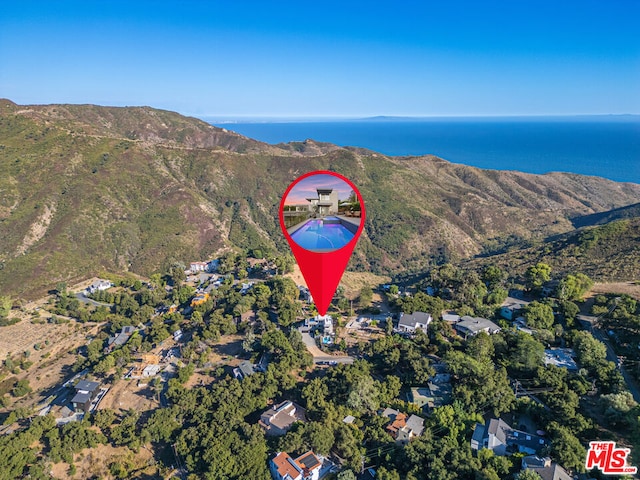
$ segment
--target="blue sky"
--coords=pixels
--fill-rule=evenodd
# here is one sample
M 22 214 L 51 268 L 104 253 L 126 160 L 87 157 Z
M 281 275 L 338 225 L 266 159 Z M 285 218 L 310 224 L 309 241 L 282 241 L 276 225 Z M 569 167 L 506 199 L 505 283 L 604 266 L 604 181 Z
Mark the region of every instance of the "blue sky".
M 370 2 L 358 1 L 199 1 L 167 2 L 157 1 L 35 2 L 27 0 L 0 5 L 0 95 L 21 103 L 92 103 L 114 105 L 149 105 L 198 116 L 227 117 L 352 117 L 382 115 L 507 115 L 640 113 L 640 37 L 637 33 L 640 4 L 637 0 L 439 1 Z

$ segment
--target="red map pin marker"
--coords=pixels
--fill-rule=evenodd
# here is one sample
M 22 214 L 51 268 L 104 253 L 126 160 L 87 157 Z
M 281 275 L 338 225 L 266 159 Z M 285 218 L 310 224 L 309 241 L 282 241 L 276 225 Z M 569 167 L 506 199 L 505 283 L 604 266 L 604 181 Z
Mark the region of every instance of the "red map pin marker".
M 281 227 L 302 272 L 320 315 L 325 315 L 364 226 L 365 214 L 364 202 L 358 190 L 353 183 L 342 175 L 329 171 L 314 171 L 301 176 L 288 187 L 281 200 L 279 213 Z

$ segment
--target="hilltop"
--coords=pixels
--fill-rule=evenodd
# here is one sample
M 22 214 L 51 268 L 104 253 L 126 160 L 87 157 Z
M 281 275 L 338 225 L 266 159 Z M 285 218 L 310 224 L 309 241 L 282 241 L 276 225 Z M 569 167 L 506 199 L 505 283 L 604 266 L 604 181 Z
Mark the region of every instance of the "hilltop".
M 31 298 L 61 280 L 71 281 L 87 278 L 102 271 L 131 271 L 147 275 L 173 262 L 208 257 L 225 247 L 273 251 L 286 249 L 276 218 L 280 197 L 291 180 L 308 171 L 321 169 L 336 170 L 351 179 L 360 189 L 367 207 L 367 224 L 349 268 L 387 274 L 424 268 L 428 263 L 465 259 L 482 252 L 498 251 L 506 245 L 529 244 L 554 235 L 575 231 L 571 219 L 616 209 L 640 202 L 640 185 L 563 173 L 540 175 L 480 169 L 454 164 L 436 157 L 390 157 L 364 149 L 344 148 L 311 140 L 278 145 L 266 144 L 176 113 L 145 107 L 103 107 L 91 105 L 54 105 L 22 106 L 0 99 L 0 202 L 0 291 Z

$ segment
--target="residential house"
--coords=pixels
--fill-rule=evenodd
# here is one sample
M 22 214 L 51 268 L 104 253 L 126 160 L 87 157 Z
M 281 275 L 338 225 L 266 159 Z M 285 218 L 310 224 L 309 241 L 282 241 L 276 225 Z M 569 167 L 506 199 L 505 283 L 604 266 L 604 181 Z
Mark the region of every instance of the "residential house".
M 551 458 L 547 457 L 542 458 L 535 455 L 522 457 L 522 470 L 532 470 L 540 476 L 542 480 L 573 480 L 572 476 L 568 474 L 566 470 L 556 463 L 551 461 Z
M 75 387 L 76 393 L 71 401 L 73 408 L 77 411 L 89 412 L 91 403 L 96 397 L 99 392 L 99 383 L 85 380 L 80 380 Z
M 284 435 L 292 426 L 296 422 L 306 422 L 305 409 L 291 401 L 285 401 L 281 403 L 273 406 L 261 415 L 259 425 L 265 429 L 267 435 Z
M 450 381 L 450 374 L 438 374 L 430 378 L 426 387 L 412 387 L 408 397 L 409 402 L 413 403 L 427 411 L 443 405 L 450 404 L 452 397 L 452 387 Z
M 205 292 L 199 292 L 192 298 L 190 306 L 192 307 L 203 304 L 207 302 L 209 298 L 209 294 Z
M 318 480 L 322 462 L 312 451 L 310 451 L 294 459 L 287 452 L 280 452 L 271 460 L 269 465 L 272 476 L 275 480 Z
M 317 214 L 322 215 L 336 214 L 338 211 L 338 191 L 331 189 L 327 189 L 317 188 L 317 198 L 307 198 L 311 205 L 312 211 L 317 209 Z
M 422 330 L 423 332 L 427 333 L 428 324 L 432 321 L 432 317 L 430 313 L 420 312 L 415 312 L 411 314 L 406 314 L 404 313 L 400 314 L 398 325 L 398 329 L 400 332 L 413 333 L 418 329 Z
M 247 377 L 255 373 L 254 365 L 250 362 L 245 360 L 240 363 L 238 367 L 233 369 L 233 373 L 235 378 L 242 380 Z
M 207 271 L 208 267 L 208 263 L 206 262 L 191 262 L 190 265 L 190 269 L 191 273 L 202 272 L 203 272 Z
M 578 367 L 576 362 L 574 359 L 575 354 L 572 348 L 553 348 L 551 349 L 545 349 L 545 357 L 544 361 L 545 365 L 554 365 L 558 367 L 565 368 L 570 371 L 578 371 Z
M 479 317 L 462 316 L 458 323 L 454 324 L 454 328 L 457 330 L 458 334 L 465 338 L 476 335 L 481 332 L 485 332 L 489 334 L 493 334 L 501 331 L 500 327 L 490 320 Z
M 487 448 L 493 451 L 495 455 L 501 456 L 517 452 L 531 454 L 535 454 L 546 445 L 546 440 L 539 436 L 511 428 L 506 422 L 501 419 L 491 418 L 484 424 L 477 423 L 472 436 L 471 443 L 471 448 L 476 451 Z
M 99 279 L 86 288 L 86 291 L 88 294 L 92 294 L 98 291 L 102 291 L 112 287 L 115 285 L 113 283 L 107 280 L 103 280 Z
M 442 314 L 442 319 L 446 322 L 452 324 L 454 324 L 460 321 L 460 317 L 457 313 L 452 311 L 449 311 Z
M 135 330 L 135 326 L 123 326 L 121 330 L 118 334 L 114 336 L 110 336 L 107 341 L 107 346 L 105 349 L 105 351 L 109 352 L 116 348 L 121 346 L 125 344 L 128 340 Z
M 499 313 L 501 317 L 507 320 L 513 321 L 517 318 L 518 314 L 524 306 L 524 304 L 511 302 L 512 303 L 507 303 L 501 306 Z
M 407 415 L 394 409 L 386 408 L 382 413 L 382 415 L 390 419 L 390 423 L 386 427 L 387 432 L 399 443 L 406 444 L 412 439 L 421 435 L 424 430 L 424 419 L 416 415 L 412 415 L 407 418 Z

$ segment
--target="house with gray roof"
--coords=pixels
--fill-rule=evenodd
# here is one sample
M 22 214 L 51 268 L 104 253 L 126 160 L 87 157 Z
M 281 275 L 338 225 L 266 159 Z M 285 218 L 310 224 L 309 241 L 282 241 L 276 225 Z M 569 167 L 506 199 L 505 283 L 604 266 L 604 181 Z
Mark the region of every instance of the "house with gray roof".
M 97 382 L 81 380 L 75 386 L 76 393 L 71 402 L 75 410 L 78 411 L 88 412 L 90 409 L 91 403 L 96 397 L 99 392 L 99 388 L 100 384 Z
M 123 326 L 120 332 L 117 335 L 108 337 L 108 345 L 105 350 L 110 351 L 125 344 L 128 340 L 135 330 L 135 326 Z
M 500 456 L 518 452 L 530 454 L 535 454 L 547 444 L 546 440 L 540 436 L 514 429 L 501 419 L 491 418 L 484 424 L 477 423 L 472 436 L 471 443 L 472 450 L 478 451 L 484 448 L 492 450 L 494 454 Z
M 458 323 L 454 324 L 454 327 L 459 334 L 465 338 L 476 335 L 481 332 L 485 332 L 489 334 L 493 334 L 501 331 L 500 327 L 493 322 L 485 318 L 477 317 L 463 316 Z
M 255 373 L 255 368 L 254 364 L 249 361 L 245 361 L 240 362 L 239 366 L 233 369 L 233 373 L 235 378 L 242 380 L 247 377 Z
M 415 312 L 411 314 L 401 313 L 398 324 L 398 331 L 406 333 L 414 333 L 418 328 L 426 333 L 427 333 L 427 329 L 432 320 L 432 317 L 430 313 L 420 312 Z
M 522 470 L 531 470 L 540 476 L 542 480 L 573 480 L 573 477 L 562 467 L 556 463 L 551 461 L 551 458 L 547 457 L 542 458 L 535 455 L 531 455 L 522 458 Z

